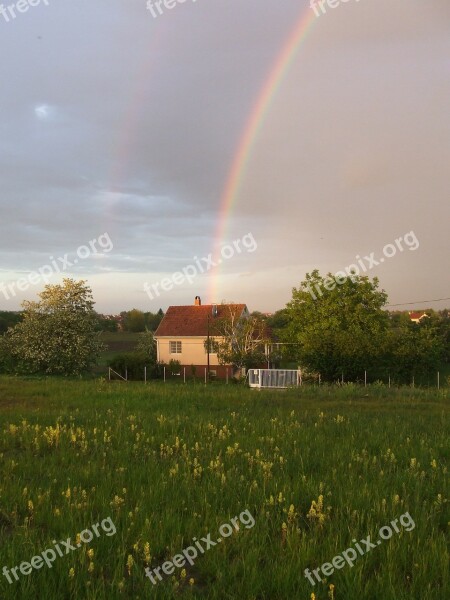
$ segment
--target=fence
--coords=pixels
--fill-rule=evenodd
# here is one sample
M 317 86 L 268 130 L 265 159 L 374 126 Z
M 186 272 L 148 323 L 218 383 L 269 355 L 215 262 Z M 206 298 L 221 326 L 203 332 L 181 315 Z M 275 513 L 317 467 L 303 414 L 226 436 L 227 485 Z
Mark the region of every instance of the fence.
M 204 380 L 204 384 L 216 379 L 214 370 L 209 370 L 209 378 L 208 376 L 208 372 L 206 368 L 204 368 L 204 374 L 200 377 L 190 376 L 186 377 L 186 366 L 179 372 L 172 372 L 169 367 L 164 366 L 162 367 L 161 376 L 156 379 L 162 378 L 164 382 L 172 378 L 179 379 L 186 383 L 187 379 L 200 380 Z M 109 382 L 118 380 L 127 382 L 131 380 L 128 376 L 128 372 L 126 368 L 124 376 L 108 366 L 108 378 Z M 143 380 L 146 384 L 148 379 L 147 374 L 147 366 L 145 366 L 143 370 Z M 226 368 L 225 383 L 228 384 L 230 377 L 230 370 Z

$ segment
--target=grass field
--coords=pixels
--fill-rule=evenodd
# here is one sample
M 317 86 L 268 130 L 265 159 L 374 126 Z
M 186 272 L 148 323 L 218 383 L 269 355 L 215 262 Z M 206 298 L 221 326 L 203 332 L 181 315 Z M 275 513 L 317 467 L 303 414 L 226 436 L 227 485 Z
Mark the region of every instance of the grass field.
M 443 600 L 449 594 L 448 549 L 448 525 L 449 391 L 407 389 L 400 391 L 381 387 L 303 388 L 286 392 L 254 392 L 234 385 L 110 384 L 102 380 L 91 381 L 38 380 L 0 377 L 1 478 L 0 485 L 0 568 L 8 567 L 12 584 L 0 575 L 0 598 L 52 600 L 75 599 L 113 600 L 117 598 L 280 600 L 304 599 L 381 600 Z M 370 535 L 373 542 L 379 539 L 379 529 L 408 513 L 415 527 L 397 526 L 391 537 L 355 560 L 353 568 L 346 563 L 313 587 L 304 574 L 306 567 L 312 571 Z M 217 542 L 220 526 L 246 513 L 224 532 L 222 541 L 187 564 L 153 583 L 145 574 L 145 567 L 157 568 L 189 546 L 209 535 Z M 17 582 L 10 569 L 70 538 L 75 550 L 66 549 L 49 564 L 34 568 L 28 576 L 16 570 Z M 85 530 L 101 523 L 91 542 Z

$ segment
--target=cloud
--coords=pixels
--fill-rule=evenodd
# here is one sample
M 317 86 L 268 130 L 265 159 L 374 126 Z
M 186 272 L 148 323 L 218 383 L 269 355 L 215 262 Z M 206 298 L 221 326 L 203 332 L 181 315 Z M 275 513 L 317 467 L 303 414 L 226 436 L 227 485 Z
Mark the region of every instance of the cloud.
M 41 266 L 49 255 L 61 256 L 107 231 L 114 242 L 114 251 L 104 260 L 94 260 L 75 271 L 95 282 L 100 308 L 133 306 L 139 298 L 140 281 L 189 263 L 193 256 L 207 256 L 220 241 L 216 235 L 223 213 L 220 202 L 237 149 L 258 97 L 301 12 L 310 10 L 307 1 L 232 0 L 186 4 L 153 20 L 143 1 L 99 0 L 94 3 L 58 3 L 43 11 L 31 11 L 2 29 L 2 48 L 9 61 L 2 62 L 2 119 L 0 123 L 0 261 L 6 277 Z M 281 306 L 309 268 L 335 271 L 357 254 L 373 251 L 413 228 L 422 242 L 413 263 L 388 263 L 376 274 L 388 283 L 392 301 L 431 294 L 446 277 L 444 256 L 448 249 L 448 126 L 445 119 L 450 99 L 448 56 L 450 49 L 448 2 L 437 0 L 427 3 L 411 0 L 363 2 L 342 5 L 316 20 L 278 88 L 260 128 L 242 178 L 240 190 L 227 221 L 227 238 L 234 240 L 251 230 L 258 242 L 258 251 L 230 262 L 216 273 L 219 293 L 267 311 Z M 173 303 L 193 294 L 191 288 L 178 291 Z M 211 283 L 202 278 L 203 296 Z M 264 276 L 270 264 L 270 287 Z

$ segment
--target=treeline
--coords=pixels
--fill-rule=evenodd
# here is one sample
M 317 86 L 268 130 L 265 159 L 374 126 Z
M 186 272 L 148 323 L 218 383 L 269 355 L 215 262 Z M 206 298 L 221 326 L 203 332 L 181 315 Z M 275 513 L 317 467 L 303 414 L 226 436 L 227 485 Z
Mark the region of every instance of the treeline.
M 156 331 L 156 330 L 164 315 L 162 309 L 155 313 L 149 312 L 144 312 L 137 309 L 133 309 L 129 311 L 122 311 L 118 316 L 95 313 L 96 324 L 95 327 L 96 331 L 111 332 L 115 332 L 122 331 L 138 333 L 146 331 Z M 23 311 L 0 311 L 0 335 L 4 334 L 10 328 L 15 327 L 23 318 Z
M 279 364 L 289 362 L 299 364 L 312 374 L 320 375 L 323 381 L 336 381 L 344 377 L 346 381 L 361 381 L 366 371 L 371 381 L 380 380 L 407 384 L 428 381 L 436 376 L 437 370 L 448 375 L 450 364 L 450 319 L 448 310 L 436 311 L 427 309 L 426 314 L 418 323 L 412 321 L 408 313 L 403 311 L 390 312 L 385 309 L 388 299 L 385 291 L 379 289 L 378 279 L 371 280 L 367 277 L 353 276 L 339 279 L 331 274 L 323 278 L 318 271 L 312 271 L 298 287 L 293 289 L 292 299 L 285 308 L 264 319 L 271 332 L 271 340 L 280 342 L 280 346 L 273 345 L 272 360 Z
M 154 313 L 150 312 L 144 312 L 137 309 L 133 309 L 129 311 L 122 311 L 119 316 L 107 315 L 98 315 L 98 331 L 113 332 L 122 331 L 135 333 L 139 333 L 147 331 L 156 331 L 164 315 L 161 307 L 158 312 Z

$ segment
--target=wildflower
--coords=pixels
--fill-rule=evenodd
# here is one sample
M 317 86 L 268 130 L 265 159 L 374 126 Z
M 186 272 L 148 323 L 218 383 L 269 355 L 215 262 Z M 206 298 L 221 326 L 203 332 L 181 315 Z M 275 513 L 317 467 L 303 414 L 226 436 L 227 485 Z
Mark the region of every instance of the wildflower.
M 295 508 L 293 504 L 291 504 L 288 511 L 288 522 L 291 523 L 295 520 L 296 517 Z
M 116 495 L 115 494 L 114 499 L 111 503 L 110 501 L 110 506 L 116 509 L 120 509 L 120 507 L 124 504 L 125 500 L 122 498 Z
M 74 568 L 71 568 L 69 571 L 69 578 L 73 579 L 74 575 L 75 575 L 75 571 Z
M 88 572 L 91 573 L 93 572 L 95 567 L 94 562 L 91 561 L 89 564 L 88 568 Z
M 334 592 L 335 586 L 332 584 L 329 585 L 329 590 L 330 590 L 328 595 L 329 595 L 330 600 L 334 600 Z
M 132 555 L 128 555 L 127 561 L 126 563 L 128 574 L 131 575 L 131 570 L 134 564 L 134 560 Z
M 189 585 L 192 586 L 193 586 L 195 582 L 194 578 L 190 578 L 189 581 Z
M 180 574 L 180 578 L 182 579 L 186 579 L 186 569 L 182 569 L 181 573 Z
M 94 556 L 94 549 L 90 548 L 87 553 L 88 557 L 92 560 Z
M 147 541 L 144 545 L 144 559 L 147 564 L 149 564 L 151 560 L 150 547 L 150 545 Z

